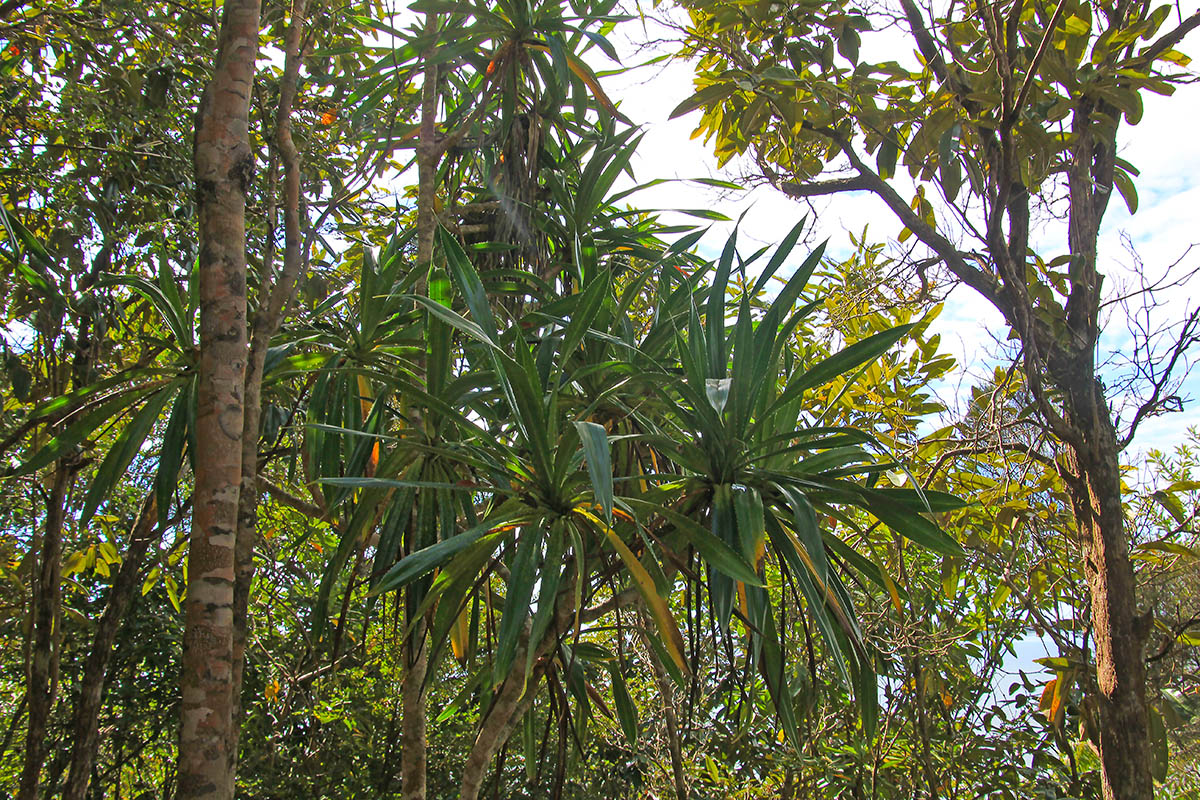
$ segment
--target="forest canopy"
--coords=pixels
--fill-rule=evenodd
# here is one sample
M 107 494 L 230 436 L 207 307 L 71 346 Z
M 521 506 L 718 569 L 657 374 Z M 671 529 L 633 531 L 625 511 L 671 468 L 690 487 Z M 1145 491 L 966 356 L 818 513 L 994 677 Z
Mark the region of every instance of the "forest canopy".
M 645 7 L 608 0 L 420 0 L 405 8 L 370 0 L 167 2 L 0 2 L 0 396 L 0 789 L 15 798 L 706 798 L 1106 798 L 1200 798 L 1200 440 L 1186 381 L 1200 334 L 1195 253 L 1121 273 L 1103 225 L 1115 197 L 1138 229 L 1139 171 L 1121 148 L 1152 93 L 1186 104 L 1198 11 L 1141 0 L 1004 0 L 925 6 L 913 0 L 684 0 Z M 638 173 L 647 122 L 630 113 L 617 81 L 669 62 L 694 74 L 693 89 L 655 101 L 690 121 L 722 171 L 678 183 L 689 190 L 764 187 L 794 201 L 763 243 L 714 208 L 649 209 L 643 193 L 665 179 Z M 966 365 L 945 344 L 945 306 L 967 292 L 996 314 L 995 347 Z M 895 240 L 829 229 L 824 201 L 842 195 L 873 201 L 901 231 Z M 1139 428 L 1173 419 L 1172 449 L 1139 446 Z

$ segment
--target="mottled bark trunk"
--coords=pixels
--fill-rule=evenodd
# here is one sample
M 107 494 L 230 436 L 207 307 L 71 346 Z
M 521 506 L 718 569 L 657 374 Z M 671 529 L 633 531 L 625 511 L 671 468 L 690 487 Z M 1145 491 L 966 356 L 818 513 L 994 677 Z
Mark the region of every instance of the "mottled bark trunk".
M 402 646 L 405 656 L 406 667 L 401 686 L 401 800 L 425 800 L 427 788 L 426 780 L 427 766 L 427 722 L 426 705 L 427 693 L 425 688 L 428 649 L 425 645 L 426 631 L 423 621 L 412 626 L 411 640 Z
M 574 605 L 560 589 L 559 602 L 554 618 L 542 640 L 536 644 L 528 641 L 528 629 L 516 651 L 509 674 L 497 689 L 490 707 L 483 716 L 480 727 L 464 768 L 460 791 L 460 800 L 478 800 L 492 758 L 508 740 L 536 697 L 537 687 L 543 668 L 538 662 L 556 647 L 559 637 L 568 630 L 574 619 Z M 533 658 L 529 658 L 529 647 L 535 647 Z
M 292 138 L 292 111 L 297 91 L 302 54 L 301 42 L 306 20 L 307 0 L 295 0 L 285 46 L 285 61 L 276 116 L 276 143 L 283 169 L 283 208 L 285 241 L 282 270 L 277 277 L 269 274 L 269 261 L 264 258 L 264 272 L 260 285 L 260 306 L 253 323 L 250 353 L 245 374 L 244 415 L 234 584 L 232 650 L 232 686 L 233 718 L 230 733 L 229 757 L 234 761 L 229 773 L 231 780 L 235 777 L 242 717 L 242 689 L 248 628 L 248 603 L 255 570 L 254 558 L 258 543 L 257 514 L 259 499 L 258 433 L 261 419 L 261 394 L 265 360 L 271 339 L 278 330 L 292 303 L 298 278 L 304 267 L 300 213 L 300 172 L 299 155 Z
M 1085 542 L 1084 569 L 1090 591 L 1098 690 L 1099 742 L 1104 800 L 1150 800 L 1154 792 L 1145 690 L 1144 646 L 1150 622 L 1137 614 L 1136 588 L 1125 529 L 1116 434 L 1101 386 L 1095 383 L 1070 395 L 1071 420 L 1084 434 L 1082 444 L 1069 449 L 1077 479 L 1070 488 L 1076 517 Z
M 41 541 L 41 552 L 33 587 L 33 622 L 30 664 L 27 686 L 28 718 L 25 756 L 16 796 L 17 800 L 37 800 L 41 770 L 48 751 L 47 725 L 57 692 L 59 659 L 57 644 L 61 599 L 61 558 L 66 496 L 73 472 L 67 464 L 59 462 L 51 478 Z
M 223 9 L 215 71 L 203 95 L 196 119 L 194 158 L 199 234 L 200 351 L 197 396 L 194 509 L 189 541 L 188 574 L 181 674 L 181 720 L 177 771 L 179 799 L 232 797 L 231 729 L 233 724 L 232 656 L 235 555 L 242 462 L 245 371 L 247 356 L 245 206 L 254 163 L 248 136 L 248 117 L 258 46 L 260 7 L 258 0 L 227 0 Z
M 91 651 L 86 659 L 80 681 L 80 689 L 71 724 L 73 738 L 67 782 L 63 794 L 63 800 L 85 800 L 98 746 L 98 717 L 114 642 L 136 590 L 147 551 L 161 532 L 156 524 L 157 508 L 153 494 L 143 504 L 118 571 L 110 590 L 107 604 L 98 624 Z
M 1068 239 L 1072 257 L 1069 272 L 1072 291 L 1065 307 L 1067 328 L 1085 348 L 1049 362 L 1050 377 L 1063 394 L 1064 418 L 1077 435 L 1066 443 L 1076 473 L 1069 486 L 1076 520 L 1085 544 L 1084 572 L 1089 585 L 1097 670 L 1102 791 L 1105 800 L 1150 800 L 1154 795 L 1143 652 L 1148 627 L 1138 618 L 1135 581 L 1125 527 L 1119 460 L 1121 448 L 1102 384 L 1096 379 L 1095 350 L 1100 334 L 1100 313 L 1103 279 L 1097 267 L 1098 233 L 1112 193 L 1117 132 L 1107 123 L 1121 112 L 1106 101 L 1087 99 L 1081 102 L 1072 116 L 1073 141 L 1072 164 L 1067 176 L 1070 192 Z

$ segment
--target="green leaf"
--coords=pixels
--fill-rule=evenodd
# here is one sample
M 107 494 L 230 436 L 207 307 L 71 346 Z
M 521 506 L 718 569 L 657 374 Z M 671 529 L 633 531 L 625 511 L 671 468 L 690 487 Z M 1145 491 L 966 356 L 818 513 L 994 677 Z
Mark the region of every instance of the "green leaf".
M 617 533 L 603 521 L 586 511 L 575 508 L 575 513 L 592 522 L 606 537 L 624 563 L 636 587 L 646 603 L 659 631 L 661 641 L 671 660 L 681 673 L 687 673 L 688 667 L 684 657 L 685 645 L 682 635 L 665 599 L 659 594 L 652 578 L 649 573 Z
M 164 527 L 169 516 L 170 503 L 178 484 L 178 480 L 188 439 L 188 431 L 195 425 L 192 416 L 194 383 L 190 382 L 176 394 L 163 436 L 154 486 L 157 508 L 158 524 Z
M 613 692 L 613 698 L 617 716 L 626 739 L 631 746 L 636 745 L 638 736 L 638 720 L 637 709 L 629 693 L 627 685 L 621 671 L 620 663 L 610 662 L 609 667 Z
M 883 138 L 876 155 L 876 164 L 880 177 L 886 180 L 894 176 L 900 149 L 895 132 L 890 132 Z
M 1113 182 L 1124 200 L 1128 210 L 1131 215 L 1137 212 L 1138 206 L 1138 196 L 1135 185 L 1129 175 L 1118 169 L 1113 171 Z
M 485 289 L 476 271 L 457 240 L 447 231 L 439 226 L 437 233 L 437 241 L 446 258 L 449 271 L 464 298 L 473 319 L 488 341 L 495 343 L 497 329 Z
M 166 403 L 174 393 L 165 389 L 149 398 L 143 407 L 122 430 L 94 476 L 81 508 L 79 522 L 81 528 L 86 526 L 100 504 L 111 492 L 119 480 L 124 477 L 129 466 L 142 445 Z
M 1177 524 L 1182 525 L 1186 523 L 1187 519 L 1187 514 L 1182 503 L 1177 495 L 1160 490 L 1152 493 L 1150 497 L 1167 512 Z
M 696 550 L 705 561 L 732 579 L 756 587 L 766 586 L 763 580 L 743 557 L 728 545 L 720 540 L 698 523 L 668 507 L 632 498 L 622 498 L 623 502 L 648 513 L 660 516 L 675 528 Z
M 854 29 L 850 27 L 845 27 L 837 39 L 837 49 L 840 54 L 853 64 L 857 64 L 859 56 L 860 38 L 859 33 Z
M 713 105 L 733 94 L 737 87 L 732 83 L 720 83 L 703 88 L 681 103 L 671 112 L 669 119 L 673 119 L 705 106 Z
M 945 555 L 956 556 L 966 555 L 961 545 L 934 523 L 891 499 L 881 492 L 868 490 L 864 490 L 863 495 L 868 510 L 892 530 L 917 544 Z
M 1164 781 L 1167 776 L 1169 760 L 1169 749 L 1165 726 L 1161 715 L 1156 707 L 1152 705 L 1148 708 L 1151 757 L 1151 771 L 1156 781 Z
M 540 552 L 543 530 L 540 526 L 533 525 L 522 528 L 517 543 L 516 554 L 511 565 L 503 613 L 497 637 L 497 648 L 494 661 L 493 685 L 498 686 L 507 678 L 516 652 L 520 635 L 530 611 L 530 605 L 536 577 L 537 557 Z M 536 643 L 530 642 L 529 647 L 536 647 Z
M 847 347 L 834 355 L 827 358 L 793 378 L 768 411 L 769 413 L 802 395 L 806 389 L 823 384 L 840 375 L 855 369 L 864 363 L 874 360 L 891 348 L 914 327 L 915 322 L 893 328 L 871 336 Z
M 33 473 L 56 460 L 99 431 L 102 425 L 153 391 L 156 387 L 150 386 L 119 392 L 106 398 L 97 404 L 84 416 L 48 441 L 33 457 L 16 468 L 12 474 L 18 476 Z
M 722 252 L 709 294 L 705 314 L 705 331 L 708 350 L 708 371 L 707 378 L 716 379 L 725 378 L 728 358 L 725 336 L 725 307 L 727 286 L 736 256 L 737 230 L 736 227 L 727 240 Z
M 401 559 L 382 577 L 370 593 L 375 595 L 401 588 L 448 562 L 455 556 L 489 533 L 496 532 L 518 520 L 517 515 L 509 514 L 491 518 L 462 533 L 419 550 Z
M 574 425 L 580 436 L 595 497 L 603 509 L 606 521 L 611 525 L 613 510 L 613 480 L 610 447 L 607 432 L 603 426 L 591 422 L 575 421 Z

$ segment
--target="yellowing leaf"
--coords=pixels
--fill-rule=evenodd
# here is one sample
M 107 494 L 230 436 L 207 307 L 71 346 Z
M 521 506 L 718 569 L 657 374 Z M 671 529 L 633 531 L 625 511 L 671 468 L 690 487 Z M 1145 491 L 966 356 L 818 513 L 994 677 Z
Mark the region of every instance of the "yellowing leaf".
M 469 606 L 465 606 L 460 610 L 450 631 L 450 636 L 452 651 L 455 659 L 462 665 L 466 662 L 469 631 Z
M 682 673 L 688 674 L 688 668 L 684 653 L 685 646 L 683 638 L 665 600 L 658 593 L 653 580 L 649 573 L 617 533 L 595 515 L 581 508 L 575 508 L 574 512 L 592 523 L 599 531 L 603 532 L 619 555 L 630 573 L 633 580 L 646 602 L 660 632 L 667 652 Z

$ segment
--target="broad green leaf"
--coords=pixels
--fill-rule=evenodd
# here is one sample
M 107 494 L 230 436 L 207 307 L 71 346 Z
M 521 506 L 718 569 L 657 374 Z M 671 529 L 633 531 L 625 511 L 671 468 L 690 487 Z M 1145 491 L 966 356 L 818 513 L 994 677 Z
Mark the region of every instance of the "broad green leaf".
M 606 521 L 611 525 L 613 512 L 613 478 L 610 449 L 607 432 L 603 426 L 591 422 L 575 421 L 574 425 L 580 436 L 595 497 L 603 509 Z
M 737 88 L 734 83 L 719 83 L 703 88 L 674 108 L 669 117 L 669 120 L 684 115 L 694 110 L 717 103 L 733 94 Z

